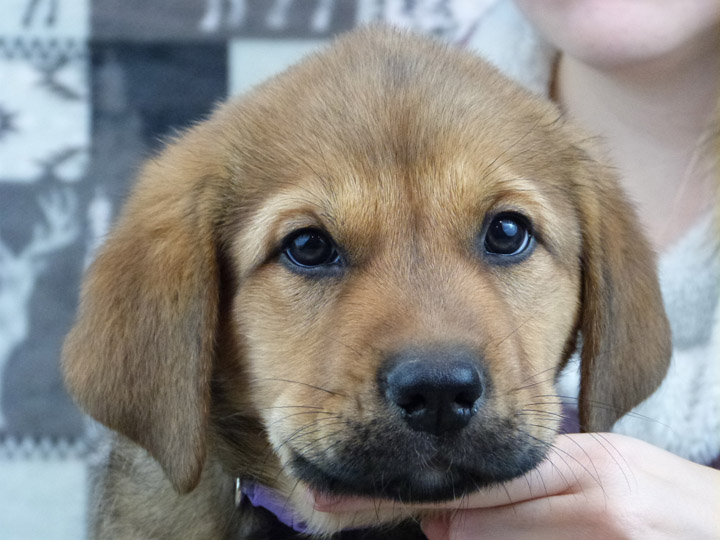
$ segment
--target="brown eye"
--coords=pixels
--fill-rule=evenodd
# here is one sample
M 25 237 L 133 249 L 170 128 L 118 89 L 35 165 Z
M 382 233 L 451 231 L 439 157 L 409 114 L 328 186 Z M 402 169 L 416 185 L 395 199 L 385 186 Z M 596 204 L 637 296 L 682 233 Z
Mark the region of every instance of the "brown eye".
M 339 255 L 333 242 L 327 234 L 318 229 L 301 229 L 290 234 L 285 240 L 283 253 L 292 264 L 302 268 L 313 268 L 329 266 L 339 263 Z
M 519 255 L 526 251 L 531 245 L 532 236 L 529 224 L 526 218 L 519 214 L 513 213 L 501 213 L 494 217 L 490 223 L 485 234 L 484 247 L 486 252 L 493 255 L 512 256 Z

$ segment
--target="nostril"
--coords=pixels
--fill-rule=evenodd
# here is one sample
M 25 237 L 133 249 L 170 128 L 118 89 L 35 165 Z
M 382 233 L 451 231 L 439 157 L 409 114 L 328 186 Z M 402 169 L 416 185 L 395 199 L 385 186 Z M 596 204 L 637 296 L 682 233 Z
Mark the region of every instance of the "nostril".
M 459 394 L 455 397 L 454 402 L 459 408 L 466 409 L 472 409 L 475 405 L 482 392 L 463 392 Z
M 396 401 L 397 405 L 404 410 L 406 414 L 410 415 L 416 413 L 425 409 L 427 404 L 426 400 L 423 396 L 419 394 L 398 398 Z

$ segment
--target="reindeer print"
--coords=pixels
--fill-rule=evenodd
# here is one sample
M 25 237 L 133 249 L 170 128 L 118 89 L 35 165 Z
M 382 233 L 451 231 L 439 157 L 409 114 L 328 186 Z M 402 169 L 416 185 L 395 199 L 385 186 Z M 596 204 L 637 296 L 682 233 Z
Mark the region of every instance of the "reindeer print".
M 48 267 L 53 255 L 72 244 L 79 236 L 76 195 L 68 189 L 55 189 L 39 196 L 38 203 L 43 215 L 43 222 L 34 225 L 31 240 L 16 253 L 10 247 L 0 236 L 0 377 L 15 348 L 28 338 L 29 330 L 29 304 L 37 279 Z M 0 408 L 0 430 L 5 426 L 5 418 Z M 0 403 L 2 403 L 2 388 L 0 384 Z

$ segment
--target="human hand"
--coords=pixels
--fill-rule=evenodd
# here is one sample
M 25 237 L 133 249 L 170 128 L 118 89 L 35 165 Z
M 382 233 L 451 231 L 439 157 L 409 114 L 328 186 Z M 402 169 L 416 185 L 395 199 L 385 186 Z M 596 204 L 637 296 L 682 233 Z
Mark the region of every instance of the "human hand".
M 421 526 L 429 540 L 530 539 L 534 540 L 625 539 L 694 539 L 720 539 L 720 471 L 696 464 L 639 440 L 615 434 L 565 434 L 557 438 L 545 461 L 534 470 L 501 486 L 474 493 L 452 502 L 433 505 L 420 505 L 425 516 Z M 401 504 L 396 502 L 371 499 L 331 499 L 317 495 L 314 508 L 324 512 L 351 512 Z

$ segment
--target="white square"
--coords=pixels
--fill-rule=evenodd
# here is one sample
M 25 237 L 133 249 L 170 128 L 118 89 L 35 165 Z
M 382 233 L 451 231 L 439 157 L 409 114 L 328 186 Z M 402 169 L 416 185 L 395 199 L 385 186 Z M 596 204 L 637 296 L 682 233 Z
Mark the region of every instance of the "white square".
M 303 40 L 281 39 L 274 40 L 260 39 L 238 39 L 230 42 L 228 54 L 229 88 L 229 95 L 235 95 L 243 93 L 273 75 L 284 70 L 304 57 L 322 47 L 328 40 Z
M 53 176 L 65 181 L 75 181 L 81 179 L 86 169 L 90 142 L 90 102 L 88 76 L 88 60 L 85 43 L 68 44 L 64 50 L 38 41 L 32 54 L 27 56 L 20 46 L 11 54 L 0 55 L 0 94 L 0 177 L 1 181 L 28 182 L 39 180 L 51 171 Z M 41 48 L 46 48 L 46 54 L 40 53 Z
M 79 540 L 85 537 L 87 492 L 87 467 L 80 458 L 58 460 L 28 459 L 11 459 L 0 459 L 0 536 L 5 540 Z
M 90 22 L 89 0 L 2 0 L 2 6 L 0 10 L 0 36 L 20 36 L 27 40 L 35 38 L 47 39 L 54 38 L 72 38 L 83 41 L 89 36 Z

